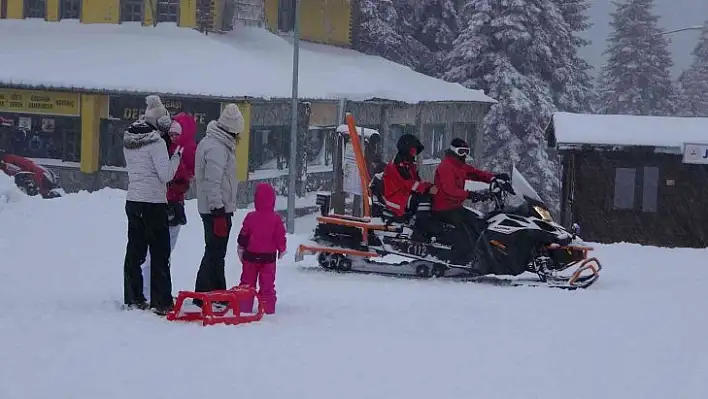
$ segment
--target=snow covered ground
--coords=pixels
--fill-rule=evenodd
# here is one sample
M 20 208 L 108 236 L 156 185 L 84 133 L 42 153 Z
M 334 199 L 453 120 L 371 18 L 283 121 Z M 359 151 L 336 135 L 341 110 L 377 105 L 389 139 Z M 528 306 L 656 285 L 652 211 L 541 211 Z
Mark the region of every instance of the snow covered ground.
M 261 399 L 318 398 L 454 399 L 461 398 L 625 399 L 708 398 L 708 335 L 706 250 L 670 250 L 622 244 L 597 247 L 597 254 L 606 264 L 602 279 L 588 291 L 570 292 L 540 288 L 508 288 L 440 281 L 414 281 L 372 276 L 334 275 L 305 269 L 292 263 L 292 250 L 313 225 L 313 216 L 298 220 L 299 235 L 289 238 L 291 253 L 278 267 L 278 313 L 254 325 L 208 327 L 170 322 L 146 312 L 124 312 L 115 307 L 122 297 L 122 264 L 126 240 L 123 191 L 107 189 L 92 194 L 80 193 L 53 200 L 28 198 L 3 204 L 0 222 L 0 399 L 55 399 L 196 398 L 205 396 Z M 193 202 L 188 205 L 189 224 L 182 232 L 173 259 L 174 290 L 192 289 L 203 246 L 201 225 Z M 241 272 L 235 256 L 235 228 L 227 265 L 227 278 L 233 285 Z

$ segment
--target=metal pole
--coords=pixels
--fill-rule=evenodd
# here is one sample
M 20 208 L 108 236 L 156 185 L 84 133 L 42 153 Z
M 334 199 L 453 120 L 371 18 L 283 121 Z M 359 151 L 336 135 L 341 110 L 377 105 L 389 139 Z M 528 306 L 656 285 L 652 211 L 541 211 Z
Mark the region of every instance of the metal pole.
M 288 172 L 288 179 L 287 224 L 287 232 L 294 235 L 295 229 L 295 205 L 297 168 L 298 164 L 297 160 L 298 156 L 297 151 L 298 117 L 298 90 L 299 68 L 300 21 L 299 6 L 300 0 L 294 0 L 294 8 L 295 18 L 293 32 L 293 50 L 292 103 L 290 145 Z

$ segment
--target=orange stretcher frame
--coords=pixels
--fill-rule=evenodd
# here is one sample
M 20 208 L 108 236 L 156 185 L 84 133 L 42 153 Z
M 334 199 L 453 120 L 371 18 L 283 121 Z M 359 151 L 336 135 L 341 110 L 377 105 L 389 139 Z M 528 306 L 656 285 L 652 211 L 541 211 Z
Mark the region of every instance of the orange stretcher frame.
M 370 182 L 368 169 L 362 148 L 360 139 L 356 129 L 356 125 L 354 117 L 352 113 L 347 113 L 345 119 L 348 127 L 349 135 L 356 161 L 361 181 L 362 188 L 363 212 L 364 217 L 370 217 L 370 199 L 368 191 L 369 184 Z

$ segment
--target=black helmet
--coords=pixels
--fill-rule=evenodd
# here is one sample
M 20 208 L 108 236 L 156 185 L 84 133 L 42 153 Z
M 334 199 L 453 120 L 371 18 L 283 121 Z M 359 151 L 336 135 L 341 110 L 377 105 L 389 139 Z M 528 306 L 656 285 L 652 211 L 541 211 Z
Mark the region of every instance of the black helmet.
M 399 139 L 397 143 L 397 149 L 399 154 L 403 156 L 410 157 L 410 150 L 414 147 L 419 155 L 425 148 L 416 136 L 409 134 L 403 134 Z
M 456 138 L 452 140 L 450 147 L 447 151 L 450 154 L 464 160 L 467 156 L 471 155 L 471 149 L 468 143 L 464 140 L 460 138 Z

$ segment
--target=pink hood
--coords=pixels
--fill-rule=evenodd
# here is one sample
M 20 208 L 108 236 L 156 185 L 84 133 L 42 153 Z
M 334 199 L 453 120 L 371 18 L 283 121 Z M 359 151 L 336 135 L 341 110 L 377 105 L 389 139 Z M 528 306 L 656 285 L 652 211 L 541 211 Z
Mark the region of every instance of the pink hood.
M 254 201 L 256 211 L 261 212 L 265 212 L 270 213 L 274 212 L 275 206 L 276 197 L 275 192 L 272 186 L 266 183 L 259 183 L 256 188 Z
M 169 151 L 171 155 L 175 150 L 178 145 L 183 147 L 182 159 L 174 178 L 168 186 L 167 197 L 168 201 L 184 201 L 185 194 L 189 188 L 189 182 L 195 174 L 195 157 L 197 145 L 195 139 L 197 128 L 197 124 L 193 116 L 182 112 L 173 117 L 173 120 L 179 123 L 182 128 L 182 132 L 176 140 L 172 144 Z
M 195 139 L 197 128 L 197 124 L 194 118 L 186 113 L 182 112 L 173 117 L 173 121 L 174 120 L 180 124 L 182 128 L 182 132 L 178 138 L 173 144 L 173 148 L 177 145 L 182 145 L 185 149 L 189 146 L 196 148 L 196 144 Z

